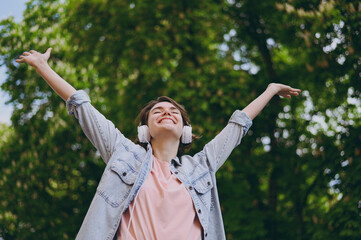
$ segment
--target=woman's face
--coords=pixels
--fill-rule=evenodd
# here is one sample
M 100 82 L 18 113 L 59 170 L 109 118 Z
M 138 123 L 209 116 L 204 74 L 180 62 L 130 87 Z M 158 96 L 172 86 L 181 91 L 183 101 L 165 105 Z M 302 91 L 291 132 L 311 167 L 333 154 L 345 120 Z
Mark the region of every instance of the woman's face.
M 159 102 L 150 110 L 148 118 L 148 125 L 151 137 L 152 138 L 160 138 L 160 137 L 181 139 L 180 138 L 182 134 L 183 124 L 182 116 L 180 112 L 174 105 L 169 102 Z

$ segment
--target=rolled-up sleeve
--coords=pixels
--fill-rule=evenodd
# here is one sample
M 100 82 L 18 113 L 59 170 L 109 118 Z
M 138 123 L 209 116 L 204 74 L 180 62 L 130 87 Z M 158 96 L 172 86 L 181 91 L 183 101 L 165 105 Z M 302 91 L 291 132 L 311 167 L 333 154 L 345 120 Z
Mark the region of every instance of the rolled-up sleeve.
M 78 90 L 71 96 L 67 99 L 66 103 L 66 107 L 69 115 L 75 116 L 78 120 L 78 117 L 76 109 L 79 106 L 84 103 L 91 103 L 91 101 L 89 97 L 85 91 L 83 90 Z
M 243 127 L 242 136 L 243 137 L 246 135 L 249 129 L 252 125 L 252 121 L 248 116 L 247 114 L 242 111 L 238 110 L 236 110 L 232 115 L 229 121 L 229 123 L 234 123 L 239 125 Z M 238 142 L 237 146 L 239 144 Z
M 78 90 L 71 96 L 67 99 L 66 103 L 66 107 L 69 114 L 75 116 L 78 120 L 85 134 L 99 152 L 105 163 L 107 163 L 115 150 L 115 146 L 121 144 L 127 149 L 132 148 L 135 144 L 124 136 L 115 126 L 112 122 L 107 119 L 96 109 L 92 105 L 89 97 L 86 92 L 82 90 Z
M 227 125 L 215 138 L 205 145 L 203 149 L 199 154 L 205 155 L 212 169 L 216 171 L 220 168 L 229 156 L 235 147 L 239 145 L 243 137 L 245 136 L 252 124 L 252 120 L 242 111 L 236 110 L 232 115 Z

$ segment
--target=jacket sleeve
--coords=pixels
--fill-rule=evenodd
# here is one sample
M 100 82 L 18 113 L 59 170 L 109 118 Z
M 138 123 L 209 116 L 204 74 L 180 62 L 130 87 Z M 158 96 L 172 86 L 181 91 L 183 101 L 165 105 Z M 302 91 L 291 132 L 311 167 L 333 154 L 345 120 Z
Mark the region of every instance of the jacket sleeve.
M 202 155 L 206 157 L 212 171 L 217 171 L 223 164 L 229 156 L 235 147 L 239 145 L 241 141 L 241 139 L 245 136 L 252 124 L 252 120 L 242 111 L 236 110 L 231 117 L 227 125 L 215 138 L 205 145 L 202 151 L 198 154 Z
M 105 163 L 107 163 L 115 150 L 115 146 L 120 144 L 127 150 L 134 147 L 139 146 L 135 144 L 124 136 L 114 125 L 111 121 L 107 120 L 100 112 L 91 105 L 90 99 L 86 92 L 82 90 L 78 90 L 71 96 L 67 99 L 66 104 L 67 110 L 69 114 L 75 116 L 78 120 L 85 134 L 91 142 L 99 152 L 101 156 Z

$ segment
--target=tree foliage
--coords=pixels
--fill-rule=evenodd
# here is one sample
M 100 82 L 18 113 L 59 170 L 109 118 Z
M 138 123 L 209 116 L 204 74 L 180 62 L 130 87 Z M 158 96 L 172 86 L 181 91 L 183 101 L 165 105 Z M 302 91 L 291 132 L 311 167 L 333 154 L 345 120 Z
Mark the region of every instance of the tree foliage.
M 360 69 L 361 61 L 360 46 L 361 4 L 357 1 L 276 0 L 258 1 L 243 0 L 213 1 L 183 1 L 37 0 L 28 2 L 22 23 L 15 23 L 12 17 L 0 22 L 0 54 L 2 62 L 8 68 L 8 78 L 1 88 L 11 95 L 9 102 L 14 106 L 11 131 L 2 126 L 0 132 L 8 135 L 0 141 L 0 196 L 0 236 L 6 239 L 63 239 L 74 238 L 86 213 L 104 167 L 96 151 L 84 135 L 75 119 L 67 115 L 64 102 L 40 79 L 35 70 L 14 61 L 23 51 L 33 49 L 44 51 L 51 45 L 53 52 L 50 63 L 53 69 L 76 88 L 88 91 L 94 105 L 129 138 L 135 139 L 138 112 L 146 102 L 161 95 L 167 95 L 184 104 L 191 117 L 194 131 L 203 137 L 196 142 L 191 153 L 198 150 L 221 130 L 234 110 L 241 109 L 264 90 L 270 82 L 280 82 L 303 89 L 302 96 L 291 101 L 275 97 L 254 123 L 248 135 L 217 174 L 227 239 L 358 239 L 361 233 L 360 208 L 361 203 L 360 150 L 361 143 Z

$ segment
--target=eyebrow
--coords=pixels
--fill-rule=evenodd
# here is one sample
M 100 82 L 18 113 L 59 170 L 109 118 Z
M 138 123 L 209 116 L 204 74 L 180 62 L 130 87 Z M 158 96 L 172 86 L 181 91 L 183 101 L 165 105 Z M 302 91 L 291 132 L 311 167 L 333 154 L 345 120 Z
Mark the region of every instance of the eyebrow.
M 164 109 L 164 107 L 160 106 L 158 107 L 156 107 L 151 110 L 152 113 L 154 110 L 160 109 Z M 172 110 L 178 110 L 180 113 L 179 109 L 173 106 L 169 108 Z

